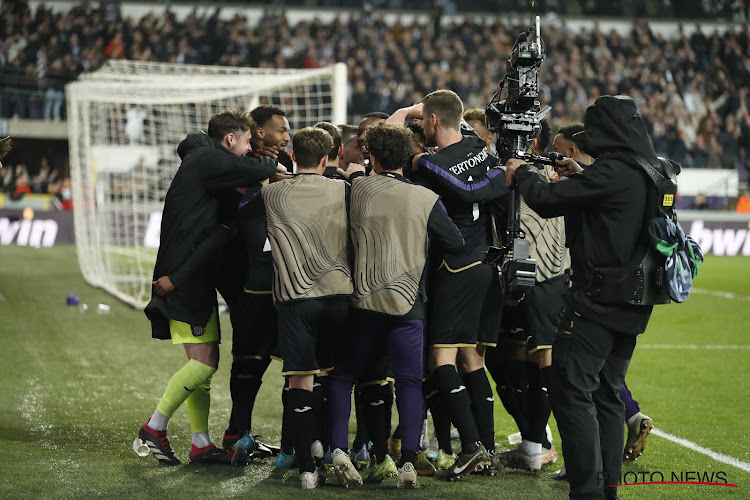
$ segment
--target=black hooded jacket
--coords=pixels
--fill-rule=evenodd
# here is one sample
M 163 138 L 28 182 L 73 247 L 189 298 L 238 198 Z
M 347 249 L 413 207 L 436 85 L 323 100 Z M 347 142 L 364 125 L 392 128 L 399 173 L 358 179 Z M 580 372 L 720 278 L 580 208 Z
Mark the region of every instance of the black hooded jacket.
M 182 162 L 168 190 L 162 215 L 160 243 L 153 276 L 154 280 L 173 273 L 191 256 L 194 251 L 220 224 L 220 198 L 226 195 L 226 189 L 245 187 L 276 174 L 276 161 L 268 158 L 256 158 L 245 156 L 237 156 L 204 133 L 192 133 L 177 147 Z M 172 292 L 163 297 L 153 294 L 144 312 L 152 323 L 152 337 L 162 339 L 170 339 L 168 320 L 173 319 L 193 325 L 205 326 L 217 302 L 215 286 L 216 280 L 216 266 L 207 265 L 190 273 Z
M 633 100 L 626 96 L 603 96 L 587 109 L 584 124 L 590 154 L 598 159 L 582 172 L 556 183 L 547 183 L 539 177 L 532 166 L 520 166 L 515 173 L 520 193 L 528 205 L 542 217 L 566 216 L 568 238 L 573 276 L 591 273 L 595 270 L 626 271 L 636 267 L 647 251 L 646 225 L 648 189 L 654 189 L 644 171 L 608 157 L 608 153 L 623 153 L 640 157 L 655 165 L 659 165 L 644 123 L 638 113 Z M 574 286 L 570 290 L 568 303 L 578 314 L 623 333 L 643 333 L 653 307 L 624 304 L 600 303 L 587 296 L 584 291 Z

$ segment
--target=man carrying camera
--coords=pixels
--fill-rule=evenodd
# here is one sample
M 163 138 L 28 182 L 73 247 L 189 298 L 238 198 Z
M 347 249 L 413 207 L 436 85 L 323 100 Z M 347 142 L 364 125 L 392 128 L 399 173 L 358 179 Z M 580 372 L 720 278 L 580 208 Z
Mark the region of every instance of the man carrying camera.
M 561 435 L 570 488 L 570 498 L 616 498 L 622 462 L 624 406 L 618 397 L 636 342 L 636 336 L 645 331 L 652 309 L 651 305 L 633 304 L 633 292 L 621 284 L 635 281 L 632 276 L 649 248 L 646 233 L 650 180 L 642 170 L 610 157 L 606 153 L 620 153 L 632 158 L 639 156 L 651 165 L 659 165 L 646 129 L 632 98 L 625 96 L 603 96 L 587 109 L 584 124 L 590 154 L 597 159 L 585 172 L 570 158 L 558 162 L 557 175 L 569 178 L 563 182 L 547 183 L 536 172 L 535 168 L 517 159 L 511 159 L 506 163 L 508 182 L 517 181 L 520 194 L 528 205 L 543 218 L 567 216 L 567 231 L 571 257 L 572 285 L 566 296 L 566 306 L 553 345 L 551 403 Z

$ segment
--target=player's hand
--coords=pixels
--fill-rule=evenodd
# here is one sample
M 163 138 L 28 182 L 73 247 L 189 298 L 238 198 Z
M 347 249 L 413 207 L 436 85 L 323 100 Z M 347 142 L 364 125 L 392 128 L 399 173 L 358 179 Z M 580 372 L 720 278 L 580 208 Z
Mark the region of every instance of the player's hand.
M 169 276 L 163 276 L 156 280 L 152 282 L 155 292 L 160 296 L 164 296 L 173 291 L 175 288 L 170 279 Z
M 264 180 L 266 181 L 260 181 L 263 186 L 267 185 L 269 181 L 271 182 L 275 182 L 291 178 L 292 177 L 288 172 L 287 168 L 281 163 L 277 163 L 276 169 L 277 173 L 269 179 Z
M 419 167 L 419 159 L 423 156 L 428 155 L 428 153 L 419 153 L 421 154 L 417 154 L 412 158 L 412 162 L 410 166 L 412 172 L 414 172 L 418 171 Z
M 266 156 L 274 159 L 278 159 L 279 153 L 278 155 L 278 150 L 274 147 L 266 146 L 262 146 L 252 152 L 257 156 Z
M 423 110 L 424 104 L 420 102 L 421 103 L 415 104 L 408 108 L 408 112 L 406 118 L 409 119 L 421 119 Z
M 561 160 L 556 160 L 555 171 L 559 177 L 557 178 L 567 177 L 575 173 L 579 173 L 583 171 L 583 169 L 577 162 L 570 158 L 567 157 Z
M 510 158 L 506 163 L 505 167 L 506 175 L 506 185 L 511 186 L 515 182 L 515 178 L 514 174 L 517 168 L 522 165 L 526 165 L 526 161 L 516 158 Z
M 337 166 L 337 172 L 346 179 L 349 179 L 351 175 L 355 172 L 360 172 L 364 173 L 366 170 L 365 166 L 360 164 L 354 163 L 349 163 L 346 170 L 345 170 Z

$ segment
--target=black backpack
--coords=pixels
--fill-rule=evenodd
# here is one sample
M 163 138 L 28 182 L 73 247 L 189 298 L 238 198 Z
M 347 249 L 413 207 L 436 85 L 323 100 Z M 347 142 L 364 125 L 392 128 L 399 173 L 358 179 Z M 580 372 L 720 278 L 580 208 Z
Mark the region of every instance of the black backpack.
M 601 157 L 619 161 L 627 165 L 644 171 L 650 180 L 653 187 L 647 194 L 647 208 L 643 225 L 643 238 L 649 242 L 646 253 L 642 258 L 631 275 L 635 290 L 628 299 L 629 304 L 654 305 L 670 303 L 672 298 L 681 302 L 674 293 L 670 294 L 670 279 L 673 273 L 668 271 L 669 263 L 667 257 L 660 252 L 650 236 L 649 229 L 655 226 L 663 226 L 667 219 L 681 231 L 674 206 L 677 189 L 676 177 L 681 169 L 678 163 L 659 157 L 657 166 L 650 163 L 644 158 L 623 153 L 608 153 Z

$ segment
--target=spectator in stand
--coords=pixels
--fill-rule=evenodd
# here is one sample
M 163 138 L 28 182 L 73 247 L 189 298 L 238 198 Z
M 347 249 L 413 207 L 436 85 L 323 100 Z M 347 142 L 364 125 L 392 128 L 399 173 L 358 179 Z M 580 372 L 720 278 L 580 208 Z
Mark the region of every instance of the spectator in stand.
M 30 186 L 31 192 L 37 194 L 46 193 L 49 180 L 48 179 L 50 171 L 49 165 L 46 157 L 42 157 L 41 162 L 40 168 L 38 174 L 34 175 L 31 180 Z
M 18 199 L 22 197 L 26 194 L 31 194 L 29 175 L 25 164 L 19 164 L 16 166 L 15 181 L 15 186 L 12 197 L 15 199 Z
M 693 209 L 698 210 L 707 210 L 710 208 L 706 197 L 703 193 L 698 193 L 695 198 L 693 202 Z
M 54 203 L 58 210 L 73 210 L 73 205 L 71 185 L 71 180 L 69 177 L 65 177 L 59 185 L 55 193 L 55 199 Z
M 750 190 L 744 189 L 740 195 L 737 203 L 736 210 L 737 213 L 750 213 Z
M 340 60 L 349 66 L 349 123 L 358 123 L 367 112 L 376 110 L 388 113 L 439 87 L 456 90 L 468 107 L 483 107 L 496 89 L 505 67 L 503 59 L 526 24 L 511 25 L 494 15 L 477 20 L 454 21 L 436 16 L 441 36 L 416 21 L 387 23 L 384 16 L 371 13 L 338 17 L 329 22 L 304 20 L 291 25 L 282 13 L 270 11 L 255 20 L 240 15 L 225 20 L 219 11 L 202 13 L 196 10 L 183 17 L 168 9 L 147 14 L 140 19 L 123 18 L 114 4 L 81 4 L 64 11 L 41 4 L 32 12 L 26 2 L 4 2 L 0 8 L 0 53 L 1 93 L 0 110 L 2 117 L 55 118 L 58 103 L 62 119 L 66 113 L 59 97 L 63 84 L 83 72 L 96 70 L 109 58 L 285 68 L 324 66 Z M 718 152 L 730 116 L 736 117 L 745 140 L 748 103 L 750 28 L 715 30 L 710 34 L 693 26 L 681 27 L 670 37 L 652 31 L 647 24 L 635 21 L 630 32 L 603 31 L 596 26 L 575 31 L 565 28 L 544 31 L 548 59 L 539 78 L 543 102 L 558 103 L 549 118 L 556 128 L 574 122 L 600 93 L 632 95 L 653 136 L 657 151 L 679 162 L 697 157 L 696 162 L 713 168 L 724 162 Z M 716 19 L 746 18 L 748 1 L 741 10 L 735 0 L 680 3 L 680 9 L 657 10 L 648 2 L 617 7 L 588 2 L 583 10 L 576 1 L 557 6 L 560 12 L 597 16 L 607 12 Z M 699 126 L 708 115 L 715 115 L 714 131 L 698 142 Z M 486 7 L 492 14 L 500 9 L 500 2 L 487 2 Z M 62 60 L 62 79 L 49 77 L 59 71 L 58 60 Z M 747 155 L 746 141 L 740 143 L 741 154 Z M 345 0 L 331 0 L 335 6 Z

